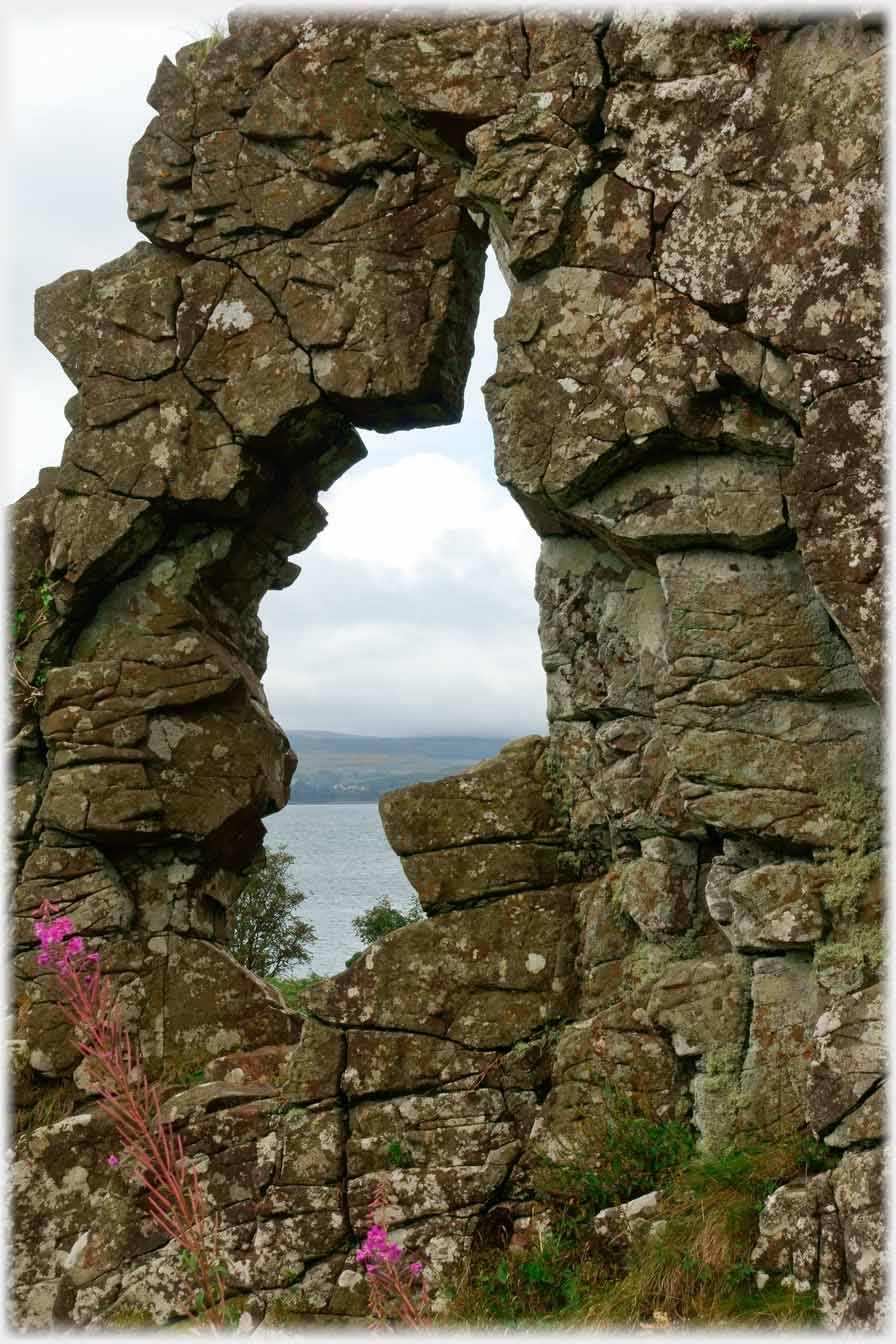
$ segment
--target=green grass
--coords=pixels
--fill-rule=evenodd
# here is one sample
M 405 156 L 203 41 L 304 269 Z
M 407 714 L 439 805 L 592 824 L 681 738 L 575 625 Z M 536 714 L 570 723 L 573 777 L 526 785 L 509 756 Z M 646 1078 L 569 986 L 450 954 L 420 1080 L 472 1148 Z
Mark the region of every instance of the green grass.
M 589 1171 L 584 1165 L 567 1167 L 567 1179 L 546 1201 L 551 1227 L 526 1249 L 493 1248 L 473 1254 L 451 1293 L 447 1324 L 479 1327 L 554 1324 L 580 1329 L 613 1326 L 738 1323 L 792 1327 L 818 1325 L 819 1309 L 815 1293 L 797 1293 L 770 1280 L 763 1289 L 758 1289 L 749 1256 L 757 1237 L 759 1212 L 773 1188 L 798 1176 L 827 1168 L 835 1161 L 827 1147 L 806 1134 L 791 1135 L 775 1143 L 752 1144 L 710 1157 L 695 1157 L 692 1144 L 682 1142 L 675 1122 L 661 1122 L 624 1108 L 611 1143 L 616 1155 Z M 595 1238 L 592 1213 L 610 1193 L 622 1192 L 623 1201 L 642 1191 L 652 1161 L 659 1167 L 649 1188 L 661 1188 L 661 1224 L 625 1252 Z M 643 1140 L 652 1129 L 658 1156 L 652 1159 Z
M 307 976 L 299 979 L 281 979 L 267 976 L 265 981 L 279 991 L 283 996 L 289 1008 L 294 1011 L 298 1010 L 300 994 L 324 978 L 313 972 Z
M 19 1135 L 52 1124 L 71 1115 L 81 1098 L 71 1082 L 44 1086 L 36 1099 L 26 1106 L 15 1107 L 14 1134 Z

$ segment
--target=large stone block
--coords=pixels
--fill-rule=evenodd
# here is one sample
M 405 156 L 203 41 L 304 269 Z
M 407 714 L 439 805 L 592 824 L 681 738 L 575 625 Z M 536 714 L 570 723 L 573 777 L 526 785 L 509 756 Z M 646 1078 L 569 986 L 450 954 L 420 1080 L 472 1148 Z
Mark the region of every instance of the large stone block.
M 512 895 L 472 909 L 437 916 L 410 924 L 371 947 L 353 966 L 334 978 L 314 985 L 305 994 L 305 1007 L 324 1021 L 342 1026 L 390 1028 L 448 1038 L 460 1045 L 483 1048 L 510 1045 L 569 1013 L 572 1004 L 575 939 L 572 889 L 563 887 Z
M 512 742 L 498 754 L 466 772 L 439 781 L 422 783 L 384 794 L 380 801 L 380 813 L 388 841 L 400 856 L 480 843 L 551 836 L 557 828 L 545 790 L 548 780 L 545 756 L 546 739 L 532 736 Z
M 812 1054 L 812 1034 L 818 1014 L 818 994 L 812 966 L 794 953 L 782 957 L 758 958 L 754 961 L 750 993 L 752 1002 L 749 1039 L 737 1096 L 737 1128 L 748 1134 L 776 1137 L 797 1130 L 805 1121 L 809 1072 Z

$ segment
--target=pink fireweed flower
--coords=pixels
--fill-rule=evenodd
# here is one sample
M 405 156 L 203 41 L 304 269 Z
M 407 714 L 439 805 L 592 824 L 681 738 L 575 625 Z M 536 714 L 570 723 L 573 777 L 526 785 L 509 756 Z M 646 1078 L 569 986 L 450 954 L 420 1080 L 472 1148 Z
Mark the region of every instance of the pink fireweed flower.
M 34 934 L 42 949 L 37 960 L 42 965 L 52 964 L 63 992 L 62 1013 L 74 1030 L 76 1044 L 85 1062 L 92 1089 L 99 1093 L 99 1105 L 113 1121 L 126 1156 L 132 1159 L 136 1176 L 146 1189 L 150 1216 L 165 1235 L 179 1242 L 197 1286 L 197 1314 L 216 1329 L 224 1323 L 224 1286 L 218 1248 L 218 1218 L 210 1218 L 195 1166 L 188 1167 L 181 1141 L 164 1118 L 158 1088 L 148 1083 L 141 1054 L 121 1025 L 121 1011 L 101 973 L 99 953 L 84 954 L 84 939 L 70 936 L 75 928 L 70 918 L 49 919 L 58 909 L 46 900 L 35 913 Z M 107 1165 L 114 1170 L 121 1166 L 117 1153 L 106 1156 Z
M 423 1268 L 422 1262 L 404 1263 L 404 1252 L 398 1243 L 390 1240 L 384 1217 L 384 1207 L 387 1201 L 385 1184 L 380 1184 L 370 1205 L 371 1220 L 364 1243 L 356 1252 L 356 1261 L 364 1262 L 369 1294 L 369 1314 L 374 1321 L 400 1320 L 404 1325 L 423 1329 L 427 1323 L 428 1292 L 426 1282 L 420 1278 Z

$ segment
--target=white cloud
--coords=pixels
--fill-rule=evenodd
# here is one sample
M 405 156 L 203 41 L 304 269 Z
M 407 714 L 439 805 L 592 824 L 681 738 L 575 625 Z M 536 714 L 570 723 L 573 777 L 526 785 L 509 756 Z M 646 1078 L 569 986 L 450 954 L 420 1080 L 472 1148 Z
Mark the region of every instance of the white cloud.
M 8 388 L 10 399 L 8 429 L 11 452 L 4 466 L 4 484 L 6 497 L 11 502 L 19 498 L 36 484 L 39 471 L 46 466 L 59 466 L 69 428 L 63 412 L 64 405 L 75 392 L 75 388 L 52 358 L 47 355 L 48 367 L 21 370 Z
M 470 576 L 473 557 L 465 539 L 474 536 L 482 553 L 507 566 L 522 582 L 531 577 L 538 550 L 537 539 L 517 506 L 493 479 L 487 481 L 476 466 L 436 453 L 417 452 L 390 466 L 375 468 L 355 478 L 350 474 L 338 482 L 323 499 L 329 515 L 328 526 L 316 544 L 322 553 L 335 558 L 357 560 L 421 580 L 437 558 L 455 576 Z

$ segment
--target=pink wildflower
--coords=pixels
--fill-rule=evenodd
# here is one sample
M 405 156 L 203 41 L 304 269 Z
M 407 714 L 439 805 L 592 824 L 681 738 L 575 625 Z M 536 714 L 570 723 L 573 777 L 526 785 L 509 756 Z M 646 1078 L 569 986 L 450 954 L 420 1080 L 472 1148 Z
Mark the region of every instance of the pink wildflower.
M 373 1319 L 383 1321 L 397 1317 L 406 1325 L 418 1328 L 425 1327 L 427 1320 L 428 1291 L 425 1281 L 420 1280 L 423 1268 L 421 1261 L 404 1266 L 402 1247 L 389 1239 L 387 1227 L 378 1221 L 386 1201 L 385 1187 L 380 1185 L 370 1206 L 371 1220 L 364 1243 L 356 1252 L 357 1262 L 368 1261 L 365 1268 L 369 1291 L 370 1314 Z
M 196 1168 L 188 1169 L 181 1139 L 173 1135 L 171 1126 L 163 1117 L 158 1087 L 147 1082 L 140 1053 L 122 1027 L 120 1009 L 100 971 L 98 952 L 84 955 L 84 940 L 79 936 L 68 939 L 75 927 L 68 917 L 50 919 L 59 909 L 45 900 L 32 927 L 42 950 L 37 959 L 40 965 L 52 964 L 64 994 L 62 1013 L 75 1030 L 75 1043 L 84 1058 L 90 1080 L 100 1098 L 100 1106 L 114 1122 L 125 1154 L 132 1159 L 135 1174 L 147 1191 L 150 1216 L 160 1229 L 180 1243 L 198 1287 L 198 1313 L 215 1327 L 223 1324 L 225 1287 L 218 1255 L 218 1218 L 209 1219 Z M 114 1153 L 106 1158 L 109 1168 L 119 1169 L 121 1159 Z M 93 963 L 88 975 L 86 961 Z

